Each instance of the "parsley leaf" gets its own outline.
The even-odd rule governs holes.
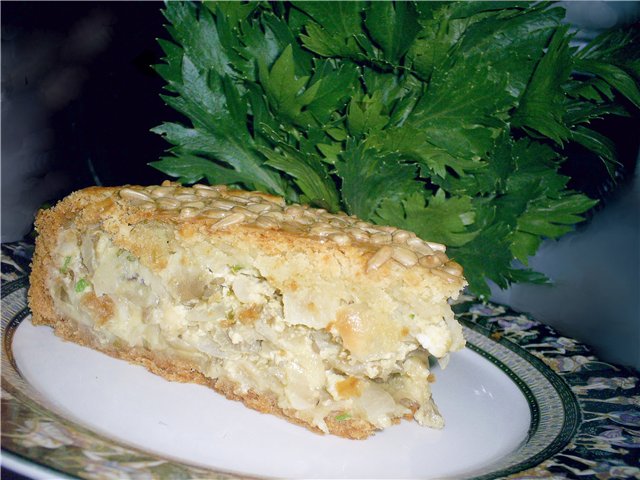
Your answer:
[[[259,66],[259,78],[269,103],[273,108],[275,114],[281,116],[288,121],[293,122],[297,120],[301,113],[302,108],[308,105],[314,98],[320,84],[316,83],[306,88],[309,77],[304,76],[300,77],[296,75],[293,55],[291,46],[287,46],[283,52],[276,61],[269,72],[264,64]]]
[[[445,192],[440,189],[432,197],[427,197],[421,192],[414,193],[406,197],[400,202],[386,199],[376,213],[380,219],[380,223],[390,223],[414,232],[423,238],[428,238],[452,247],[461,246],[471,241],[479,233],[466,228],[474,222],[475,216],[470,197],[461,197],[445,198]]]
[[[532,77],[526,92],[521,100],[519,108],[514,118],[514,126],[536,131],[560,144],[569,138],[570,134],[569,129],[563,121],[564,107],[564,93],[561,86],[568,78],[573,68],[573,63],[569,48],[568,27],[564,27],[557,30],[546,53],[540,61]]]
[[[399,65],[400,59],[407,51],[421,29],[417,19],[416,6],[410,2],[373,2],[367,10],[365,25],[373,41],[382,49],[385,60],[395,65]]]
[[[545,237],[556,238],[572,230],[574,224],[584,220],[579,214],[584,212],[594,206],[597,202],[581,194],[567,194],[558,199],[542,198],[530,203],[527,210],[518,219],[517,225],[519,231]]]
[[[337,174],[342,180],[341,194],[348,212],[367,220],[373,220],[373,215],[380,204],[386,200],[397,201],[408,192],[417,191],[421,185],[415,181],[416,166],[403,163],[399,155],[394,153],[382,155],[375,149],[367,148],[365,144],[354,146],[354,142],[349,142],[347,149],[343,151],[335,165]]]
[[[357,39],[365,38],[363,30],[361,13],[365,7],[365,3],[360,1],[342,1],[333,3],[330,8],[323,2],[312,1],[308,2],[294,2],[295,7],[310,17],[314,21],[306,24],[306,34],[302,34],[300,38],[306,48],[322,56],[363,56],[363,50]]]
[[[576,143],[600,156],[612,177],[618,166],[614,144],[589,124],[608,115],[636,115],[640,104],[640,35],[634,27],[603,34],[580,51],[570,46],[571,35],[562,22],[564,11],[545,2],[206,2],[167,2],[164,9],[170,39],[158,40],[165,56],[155,70],[167,81],[162,99],[185,117],[182,122],[166,122],[153,129],[171,144],[166,155],[150,165],[186,184],[201,181],[236,185],[283,195],[289,201],[307,202],[334,211],[342,209],[368,220],[413,230],[423,238],[448,244],[450,256],[461,262],[474,293],[489,294],[487,278],[504,288],[513,282],[545,283],[545,276],[524,267],[544,238],[556,238],[573,229],[596,202],[568,188],[569,178],[559,173],[567,144]]]
[[[71,261],[71,256],[65,256],[63,263],[63,264],[59,269],[60,273],[65,274],[68,272]]]
[[[80,278],[76,283],[74,289],[76,293],[82,293],[86,288],[90,286],[89,282],[84,279],[85,278]]]
[[[158,161],[149,163],[149,165],[167,174],[178,178],[181,183],[194,183],[204,178],[211,183],[238,184],[244,183],[247,184],[252,182],[252,178],[232,169],[224,167],[210,160],[194,155],[182,154],[178,157],[165,157]]]
[[[472,290],[479,295],[490,296],[490,290],[485,278],[489,278],[502,288],[506,288],[509,284],[509,277],[512,257],[509,247],[509,237],[511,230],[506,224],[494,223],[481,230],[479,234],[462,248],[451,248],[448,254],[465,268],[465,275]]]
[[[276,173],[265,168],[264,163],[255,150],[254,143],[246,124],[246,107],[239,97],[239,92],[227,77],[222,77],[213,72],[208,75],[199,70],[187,55],[182,56],[182,83],[174,82],[170,83],[178,96],[163,96],[164,100],[171,106],[191,119],[194,128],[188,128],[176,123],[166,123],[151,130],[160,134],[177,147],[173,152],[178,158],[183,154],[203,154],[228,164],[247,180],[245,183],[259,189],[265,189],[284,194],[283,183]],[[155,163],[154,167],[162,169],[163,165]]]
[[[234,75],[227,53],[222,47],[215,20],[208,10],[200,8],[189,2],[168,2],[164,10],[164,16],[171,24],[166,28],[176,43],[181,46],[185,54],[201,69],[212,69],[221,73]]]
[[[342,413],[334,417],[336,421],[340,422],[343,421],[350,419],[352,416],[351,414],[344,412],[346,413]]]
[[[293,177],[294,181],[304,196],[303,201],[334,212],[339,210],[339,197],[334,182],[330,178],[326,167],[320,160],[318,155],[305,154],[290,146],[284,144],[277,150],[261,147],[260,151],[267,157],[267,165],[282,171]]]

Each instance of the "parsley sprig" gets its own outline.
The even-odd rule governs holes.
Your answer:
[[[163,100],[186,117],[185,123],[165,123],[153,129],[172,145],[167,156],[151,165],[184,183],[206,180],[284,195],[288,201],[305,202],[334,211],[341,209],[370,221],[411,229],[426,239],[447,243],[450,255],[462,264],[474,292],[488,295],[487,277],[503,288],[514,282],[546,282],[545,276],[526,268],[528,258],[535,253],[543,238],[557,238],[570,230],[596,202],[567,188],[569,178],[558,173],[563,160],[561,148],[574,141],[595,152],[613,173],[616,167],[615,150],[610,141],[588,126],[592,120],[611,114],[625,114],[640,107],[640,93],[637,86],[639,55],[637,30],[607,33],[580,51],[569,45],[571,36],[562,24],[563,10],[545,3],[517,2],[298,2],[291,3],[167,2],[164,12],[172,40],[159,40],[166,56],[157,70],[167,83]],[[525,266],[514,269],[514,258]]]

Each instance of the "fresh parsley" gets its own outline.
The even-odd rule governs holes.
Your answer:
[[[76,282],[75,287],[75,291],[76,293],[80,293],[84,291],[84,290],[90,286],[89,282],[83,278],[81,278]]]
[[[336,416],[335,415],[335,420],[339,422],[344,421],[345,421],[351,418],[352,416],[351,414],[344,412],[346,413],[342,413]]]
[[[65,256],[63,263],[63,265],[59,268],[60,273],[65,274],[68,272],[71,261],[71,256]]]
[[[242,270],[244,268],[240,265],[234,264],[235,265],[230,265],[228,266],[230,270],[233,274],[235,274]]]
[[[571,47],[569,30],[561,22],[564,10],[544,2],[352,2],[203,2],[167,2],[164,11],[171,40],[159,40],[165,57],[156,70],[167,81],[164,102],[185,116],[184,123],[165,123],[153,129],[172,145],[167,156],[151,165],[184,183],[202,181],[236,185],[283,195],[290,202],[305,202],[334,211],[341,209],[370,221],[408,228],[426,239],[447,243],[450,255],[462,264],[474,293],[489,294],[486,278],[504,287],[514,282],[546,282],[546,277],[525,267],[543,238],[557,238],[572,229],[596,202],[566,187],[569,179],[559,173],[563,147],[573,141],[598,154],[612,174],[616,167],[615,149],[609,140],[589,127],[592,120],[611,114],[627,114],[640,108],[639,71],[638,29],[606,33],[581,50]],[[515,269],[514,258],[525,266]]]

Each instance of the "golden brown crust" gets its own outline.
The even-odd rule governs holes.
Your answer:
[[[47,291],[46,284],[47,272],[53,263],[52,256],[58,232],[61,228],[62,216],[56,215],[50,210],[41,210],[36,217],[35,225],[39,235],[36,240],[36,247],[32,261],[30,279],[30,288],[28,294],[29,305],[32,313],[32,322],[37,325],[42,324],[53,325],[57,320],[52,299]]]

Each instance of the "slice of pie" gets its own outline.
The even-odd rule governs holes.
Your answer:
[[[312,430],[360,439],[405,418],[439,429],[444,423],[431,397],[430,358],[442,359],[465,344],[448,302],[465,286],[461,266],[447,258],[444,245],[424,241],[407,231],[369,224],[355,217],[300,205],[288,205],[280,198],[259,193],[198,185],[188,188],[166,182],[162,186],[107,188],[89,188],[72,194],[52,209],[40,211],[36,223],[38,234],[29,294],[34,324],[51,325],[60,337],[144,366],[170,380],[202,383],[259,411],[276,414]]]

